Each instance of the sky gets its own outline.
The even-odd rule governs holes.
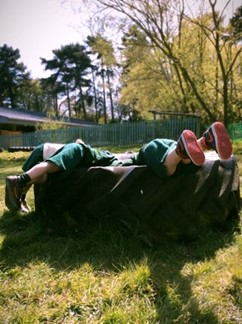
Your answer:
[[[45,73],[41,64],[40,57],[51,59],[53,55],[52,51],[70,43],[82,43],[88,34],[88,30],[84,23],[85,19],[79,14],[75,14],[70,5],[62,5],[60,0],[0,0],[0,47],[4,44],[20,49],[21,60],[30,72],[33,78],[45,77]]]
[[[83,45],[85,39],[90,33],[87,27],[87,17],[90,13],[87,12],[77,13],[75,9],[79,7],[81,1],[75,0],[66,0],[62,1],[58,0],[0,0],[0,46],[7,45],[20,50],[21,60],[31,74],[32,78],[39,78],[48,76],[46,71],[45,73],[39,57],[47,59],[53,58],[53,50],[58,49],[63,45],[78,42]],[[236,8],[242,4],[242,0],[232,0],[232,4],[228,10],[231,14],[231,9]],[[218,0],[218,4],[222,6],[228,1],[226,0]]]

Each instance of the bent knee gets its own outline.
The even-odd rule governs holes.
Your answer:
[[[48,161],[44,163],[48,164],[47,165],[47,173],[54,173],[60,170],[61,168],[54,163],[49,161]]]

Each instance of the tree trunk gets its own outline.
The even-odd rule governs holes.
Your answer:
[[[103,95],[103,100],[104,116],[104,123],[107,124],[107,116],[106,101],[106,96],[105,85],[104,70],[102,67],[101,78],[102,76]]]
[[[113,123],[114,121],[114,111],[113,102],[112,93],[112,89],[110,81],[110,77],[109,73],[107,73],[107,77],[109,90],[110,103],[111,111],[111,119]]]

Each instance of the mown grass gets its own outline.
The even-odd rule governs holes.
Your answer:
[[[6,175],[20,172],[22,163],[29,153],[5,153],[0,153],[0,316],[0,323],[151,323],[242,323],[242,236],[240,231],[229,233],[211,231],[200,237],[197,241],[187,244],[180,244],[170,241],[165,241],[156,248],[147,247],[135,234],[115,224],[97,224],[89,231],[63,236],[48,231],[40,220],[32,213],[25,215],[11,213],[4,207],[4,182]],[[234,149],[242,171],[242,142],[235,142]],[[28,200],[34,209],[33,192]]]

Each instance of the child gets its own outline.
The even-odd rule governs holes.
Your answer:
[[[88,167],[95,166],[116,166],[139,165],[146,165],[154,171],[159,176],[163,178],[168,177],[174,174],[179,163],[189,164],[190,163],[200,166],[204,163],[205,159],[204,151],[212,149],[216,151],[221,159],[225,160],[230,158],[232,151],[232,146],[227,132],[223,124],[219,122],[215,122],[206,130],[201,138],[197,139],[194,133],[189,130],[184,130],[177,141],[166,139],[155,139],[141,147],[138,153],[131,154],[127,160],[123,160],[117,155],[113,154],[108,151],[98,150],[82,142],[78,143],[72,143],[61,146],[54,154],[39,163],[40,159],[32,157],[41,156],[40,151],[40,147],[37,148],[38,152],[35,150],[23,165],[24,174],[6,177],[5,198],[5,203],[9,210],[28,211],[28,207],[25,200],[25,196],[31,185],[37,183],[44,183],[47,179],[48,174],[54,173],[63,170],[72,170],[78,166]]]

